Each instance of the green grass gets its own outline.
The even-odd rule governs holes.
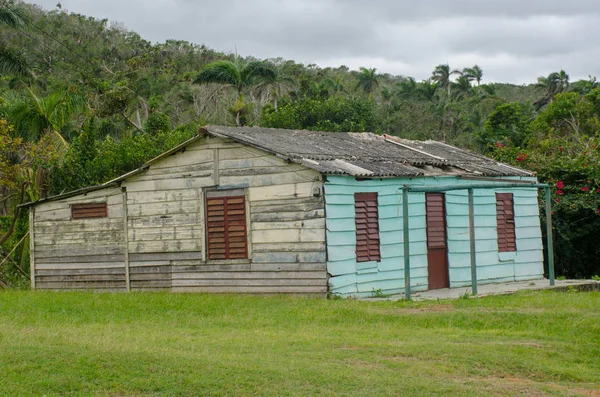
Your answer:
[[[306,396],[491,395],[594,395],[600,387],[600,292],[540,292],[444,302],[374,302],[347,300],[330,300],[283,296],[228,296],[155,293],[109,294],[0,291],[0,396],[34,395],[167,396],[199,395],[214,396]]]

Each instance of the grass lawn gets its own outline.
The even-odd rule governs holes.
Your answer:
[[[101,293],[0,291],[0,396],[53,396],[57,395],[144,396],[348,396],[451,395],[462,396],[565,395],[600,396],[600,292],[534,292],[477,299],[436,302],[374,302],[279,296],[200,295],[156,293],[106,294]]]

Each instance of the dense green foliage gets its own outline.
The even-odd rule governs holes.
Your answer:
[[[0,382],[0,395],[8,396],[356,396],[594,396],[600,385],[600,327],[600,292],[566,292],[550,291],[449,301],[411,302],[340,300],[286,296],[251,296],[153,293],[111,294],[73,292],[3,291],[0,295],[0,334],[2,338]]]
[[[377,69],[365,67],[353,72],[346,67],[325,68],[279,59],[262,60],[214,51],[205,46],[174,40],[153,44],[115,24],[60,10],[45,12],[35,6],[9,0],[0,2],[0,135],[4,146],[0,151],[0,239],[9,232],[0,249],[3,258],[24,235],[26,228],[15,228],[12,221],[17,203],[108,181],[135,168],[165,150],[189,138],[202,124],[245,125],[336,131],[371,131],[415,139],[443,140],[536,171],[542,181],[568,185],[556,198],[555,220],[560,273],[572,277],[587,277],[600,272],[594,233],[600,229],[600,207],[595,192],[599,185],[597,140],[600,136],[600,89],[594,77],[572,83],[564,70],[539,78],[536,83],[525,86],[485,82],[485,72],[478,64],[458,70],[447,64],[432,66],[431,78],[418,83],[414,78],[377,73]],[[585,185],[590,189],[585,192],[576,189]]]

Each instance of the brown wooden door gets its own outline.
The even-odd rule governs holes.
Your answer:
[[[428,261],[428,288],[432,289],[449,288],[449,278],[447,248],[446,219],[445,208],[445,198],[443,193],[426,193],[426,209]]]

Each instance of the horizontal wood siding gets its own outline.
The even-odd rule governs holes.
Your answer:
[[[85,289],[108,290],[125,290],[125,265],[123,237],[123,209],[121,191],[117,188],[108,188],[102,190],[41,204],[36,207],[34,222],[35,249],[35,286],[40,289]],[[88,217],[90,210],[99,217]]]
[[[391,294],[404,292],[402,195],[400,190],[403,185],[430,186],[471,183],[454,177],[428,177],[379,179],[358,181],[353,178],[344,176],[330,176],[324,185],[327,217],[327,240],[329,284],[330,292],[344,296],[372,296],[374,289]],[[541,233],[538,212],[536,189],[481,189],[475,191],[475,217],[478,278],[481,283],[514,280],[524,280],[541,278],[543,273]],[[468,213],[467,191],[459,191],[450,191],[445,194],[449,268],[451,288],[470,285]],[[358,262],[355,257],[356,237],[354,206],[354,193],[377,192],[378,202],[381,261]],[[425,194],[409,192],[409,212],[411,271],[411,288],[416,291],[428,289]],[[512,193],[514,198],[517,252],[507,253],[498,252],[496,224],[496,206],[495,191],[502,193]]]
[[[297,164],[290,164],[266,152],[221,139],[208,138],[190,145],[185,150],[167,157],[150,166],[147,170],[123,181],[122,185],[127,191],[127,232],[130,286],[132,290],[167,290],[179,292],[301,293],[325,294],[327,290],[324,207],[320,174]],[[36,206],[36,277],[40,288],[63,289],[125,289],[125,245],[123,210],[121,190],[112,188],[97,191],[83,196]],[[241,189],[244,193],[244,231],[246,236],[248,258],[210,259],[204,249],[206,245],[205,212],[207,188],[214,189],[217,180],[221,189]],[[107,218],[71,220],[70,203],[83,201],[94,203],[107,202]]]

